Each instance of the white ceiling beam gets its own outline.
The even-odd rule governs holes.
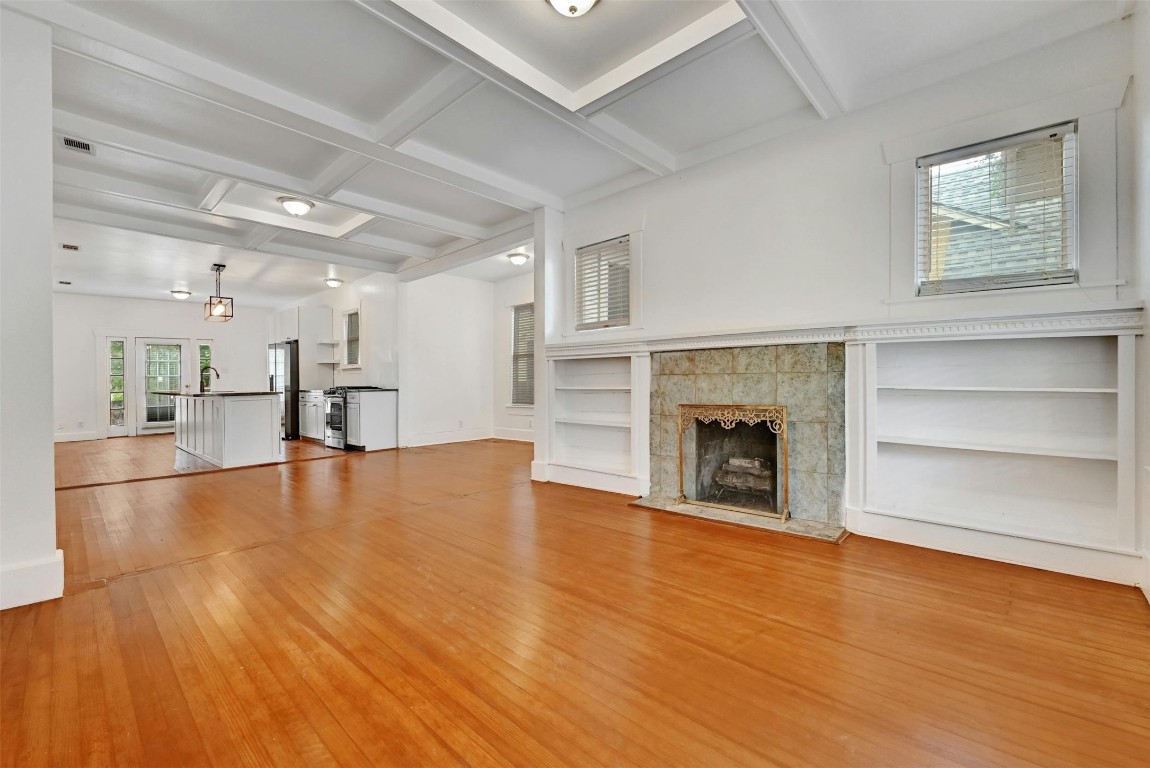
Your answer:
[[[600,112],[589,118],[590,122],[607,132],[634,146],[638,147],[652,156],[657,158],[672,170],[681,170],[679,159],[672,153],[605,112]]]
[[[454,269],[493,256],[510,249],[532,238],[535,229],[532,224],[471,245],[435,259],[417,264],[406,262],[398,269],[397,274],[400,282],[409,282]]]
[[[311,181],[312,194],[328,197],[340,189],[363,170],[372,164],[371,159],[352,152],[344,152]]]
[[[276,228],[268,225],[260,224],[256,224],[252,229],[250,233],[243,241],[243,247],[248,250],[257,251],[264,245],[273,239],[280,231]]]
[[[376,125],[374,133],[377,142],[394,148],[428,122],[468,93],[484,81],[479,75],[456,62],[452,62],[390,113]]]
[[[267,169],[71,113],[54,110],[54,126],[57,131],[80,136],[95,143],[108,145],[135,154],[159,159],[249,184],[358,210],[363,213],[389,218],[452,235],[477,239],[485,232],[484,228],[428,212],[362,195],[354,195],[344,192],[332,197],[315,194],[311,182]]]
[[[561,202],[560,197],[467,160],[427,145],[412,138],[403,144],[405,152],[414,157],[419,157],[442,167],[453,169],[473,175],[477,178],[483,178],[495,183],[499,183],[540,200],[541,204],[553,208]]]
[[[824,120],[844,113],[843,103],[836,94],[825,76],[796,32],[786,9],[782,4],[773,0],[737,0],[740,7],[818,113]]]
[[[361,231],[348,238],[349,242],[403,254],[411,258],[424,261],[437,257],[436,249],[426,246],[414,244],[366,231]]]
[[[163,236],[182,241],[211,245],[238,250],[247,250],[239,240],[230,240],[213,233],[208,233],[194,228],[127,215],[94,210],[78,206],[57,203],[54,207],[54,214],[56,218],[81,222],[146,234]],[[397,267],[392,262],[376,261],[328,253],[310,252],[305,253],[302,249],[277,248],[251,252],[262,254],[304,259],[383,272],[394,272]]]
[[[482,240],[489,240],[503,235],[511,231],[520,230],[524,227],[534,225],[534,214],[525,214],[524,215],[495,226],[488,229]],[[460,250],[473,244],[474,240],[458,239],[447,243],[435,250],[432,258],[437,258]],[[652,178],[648,172],[642,171],[648,178]]]
[[[213,104],[291,131],[326,144],[371,158],[525,211],[533,210],[538,203],[428,164],[374,142],[370,127],[258,80],[99,16],[70,3],[17,2],[11,4],[16,10],[54,25],[53,43],[56,48],[141,77]]]
[[[733,25],[673,58],[646,72],[578,109],[577,113],[589,119],[604,109],[658,80],[691,63],[759,33],[748,20],[744,19]]]
[[[529,86],[389,0],[350,0],[371,14],[398,29],[419,42],[480,75],[491,82],[630,161],[659,175],[665,175],[673,171],[655,158],[609,134],[566,107]]]
[[[217,177],[208,181],[205,185],[200,201],[197,207],[202,210],[210,211],[215,208],[231,189],[235,186],[236,182],[231,179]]]
[[[199,211],[198,204],[198,197],[152,185],[111,176],[101,173],[56,164],[53,173],[53,182],[58,185],[86,190],[100,190],[110,195],[159,203],[170,206]]]

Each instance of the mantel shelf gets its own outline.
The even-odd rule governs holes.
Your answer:
[[[1033,455],[1108,461],[1117,461],[1117,455],[1113,452],[1083,450],[1042,446],[1025,446],[975,442],[893,435],[878,435],[877,442],[881,444],[895,444],[950,449]]]
[[[1069,387],[987,387],[965,386],[880,385],[875,386],[880,390],[959,392],[1017,393],[1062,393],[1117,394],[1117,388]]]

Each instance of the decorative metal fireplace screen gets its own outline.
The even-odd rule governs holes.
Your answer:
[[[678,503],[688,502],[693,504],[753,513],[785,520],[789,517],[787,406],[680,404],[679,409],[678,439],[679,481]],[[774,456],[726,456],[704,481],[718,489],[705,499],[687,499],[684,490],[684,435],[695,423],[716,424],[726,431],[735,430],[738,425],[754,426],[762,423],[775,437]],[[720,503],[728,491],[735,497],[753,498],[757,495],[772,500],[768,509],[754,504],[737,505]],[[774,459],[781,463],[780,471],[771,463]]]

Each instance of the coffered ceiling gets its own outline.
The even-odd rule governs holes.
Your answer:
[[[252,266],[227,273],[237,291],[267,289],[267,303],[282,303],[316,291],[316,280],[342,269],[349,278],[379,270],[410,279],[492,258],[531,239],[532,210],[545,205],[562,210],[841,115],[1121,17],[1131,4],[1112,0],[997,0],[994,4],[940,0],[854,2],[843,0],[607,0],[579,19],[562,18],[542,0],[212,0],[151,2],[6,2],[4,6],[47,22],[54,28],[55,185],[58,240],[85,238],[84,258],[57,253],[57,278],[73,281],[72,291],[118,295],[163,294],[163,275],[155,271],[158,253],[189,274],[222,259]],[[285,214],[275,201],[282,194],[314,200],[314,212],[299,220]],[[90,153],[63,147],[65,136],[89,144]],[[116,255],[101,278],[102,252]],[[475,276],[502,277],[500,270],[475,269]],[[129,268],[134,247],[140,270]]]

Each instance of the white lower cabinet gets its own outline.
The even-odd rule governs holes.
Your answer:
[[[301,437],[318,440],[325,440],[325,422],[323,397],[322,392],[305,392],[301,394],[299,421],[299,431]]]

